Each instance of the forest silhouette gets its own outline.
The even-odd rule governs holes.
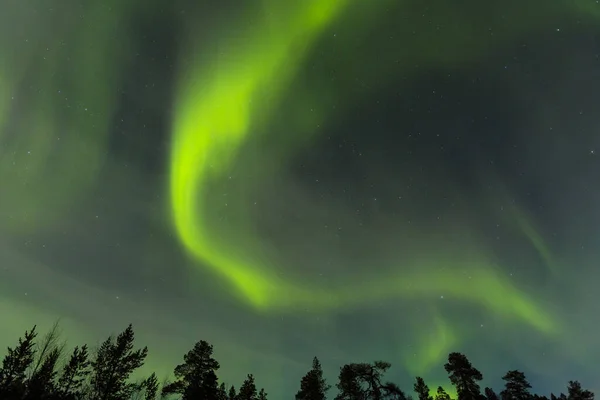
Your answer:
[[[38,340],[38,333],[35,326],[18,339],[16,346],[9,348],[0,368],[0,400],[150,400],[161,399],[204,400],[265,400],[269,397],[264,389],[258,389],[253,375],[249,374],[238,388],[219,381],[218,374],[220,364],[213,356],[213,346],[201,339],[183,358],[183,362],[175,367],[173,372],[174,380],[159,383],[154,373],[143,379],[134,379],[136,371],[143,366],[148,353],[147,347],[136,348],[134,331],[131,325],[116,336],[110,336],[95,349],[91,349],[86,345],[78,346],[67,353],[57,322],[49,332]],[[384,376],[392,364],[384,361],[345,364],[341,367],[336,385],[337,393],[328,397],[332,388],[325,379],[319,359],[314,357],[311,368],[300,380],[295,400],[411,400],[514,400],[594,400],[594,393],[584,389],[578,381],[568,381],[567,393],[544,395],[534,394],[525,374],[517,370],[508,371],[503,377],[504,387],[498,393],[489,387],[481,389],[482,373],[474,367],[464,354],[452,352],[444,366],[457,395],[454,399],[441,387],[431,390],[422,377],[416,377],[412,389],[414,395],[402,390],[397,384],[385,380]]]

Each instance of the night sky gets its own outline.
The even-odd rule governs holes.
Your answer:
[[[600,257],[600,135],[596,107],[600,102],[600,6],[596,0],[427,0],[272,0],[250,1],[124,0],[88,1],[2,0],[0,16],[0,347],[8,346],[35,323],[44,331],[59,317],[68,344],[95,343],[133,323],[140,345],[148,345],[151,354],[144,369],[165,377],[198,339],[212,343],[221,366],[220,379],[237,386],[251,372],[274,399],[293,396],[314,355],[319,357],[332,384],[342,364],[382,359],[393,363],[388,377],[410,392],[414,375],[422,375],[430,386],[449,385],[442,364],[450,351],[463,351],[484,374],[484,384],[499,387],[502,374],[510,369],[524,369],[538,393],[561,392],[573,378],[597,391],[600,316],[597,289]]]

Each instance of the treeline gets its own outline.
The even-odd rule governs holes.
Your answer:
[[[264,389],[258,390],[253,375],[249,373],[238,389],[220,382],[217,375],[220,365],[213,357],[213,347],[205,341],[198,341],[191,350],[183,356],[183,363],[176,366],[173,374],[176,380],[159,383],[154,373],[144,379],[134,380],[132,376],[145,362],[148,352],[146,347],[136,348],[134,342],[134,332],[131,325],[118,335],[108,337],[98,348],[90,350],[87,345],[76,347],[68,354],[65,350],[65,344],[61,341],[57,324],[38,342],[36,327],[24,333],[15,347],[9,347],[0,370],[0,400],[155,400],[159,398],[169,398],[187,400],[267,400],[267,394]],[[504,388],[498,393],[487,386],[482,392],[480,385],[483,376],[462,353],[451,353],[444,367],[457,394],[457,400],[594,400],[594,394],[582,388],[578,381],[569,381],[566,394],[543,396],[533,393],[524,372],[513,370],[504,374]],[[405,392],[397,385],[384,379],[385,374],[391,366],[389,362],[377,361],[373,363],[356,363],[344,365],[340,369],[334,400],[412,400],[412,396]],[[326,381],[319,361],[315,356],[311,368],[300,380],[295,400],[326,400],[331,387]],[[418,400],[454,400],[441,386],[432,391],[421,377],[416,377],[413,389]]]

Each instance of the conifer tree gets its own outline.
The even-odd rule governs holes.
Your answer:
[[[437,389],[436,393],[435,400],[451,400],[451,398],[449,394],[447,393],[443,387],[439,386]]]
[[[237,400],[237,395],[236,391],[235,386],[232,385],[229,390],[228,393],[228,400]]]
[[[256,400],[258,399],[254,376],[252,374],[248,374],[242,385],[239,390],[237,396],[237,400]]]
[[[63,368],[62,373],[58,381],[57,387],[57,391],[60,397],[67,400],[72,399],[78,399],[83,397],[84,393],[84,383],[90,372],[90,364],[87,345],[83,345],[82,347],[75,347],[68,361]]]
[[[144,389],[144,400],[155,400],[158,392],[158,380],[155,373],[152,373],[143,383],[142,385]]]
[[[429,388],[422,377],[416,377],[415,382],[413,387],[415,392],[416,393],[419,400],[433,400],[433,399],[430,394],[430,390]]]
[[[219,386],[218,391],[218,400],[228,400],[228,396],[226,387],[225,383],[221,383]]]
[[[531,386],[523,372],[516,370],[511,370],[505,374],[502,378],[505,382],[505,388],[500,392],[501,400],[532,400],[532,396],[529,390]]]
[[[499,400],[499,398],[498,396],[492,388],[486,387],[484,391],[485,396],[486,400]]]
[[[53,397],[56,391],[55,377],[57,376],[56,367],[57,363],[61,354],[61,350],[58,348],[54,348],[47,352],[44,359],[28,381],[26,394],[24,398],[26,400],[40,400],[49,399]]]
[[[382,361],[377,361],[372,364],[366,363],[350,364],[343,366],[340,371],[339,380],[337,385],[339,392],[335,400],[363,400],[368,399],[372,400],[393,399],[403,399],[407,396],[400,390],[398,386],[390,382],[382,383],[383,376],[390,367],[390,363]]]
[[[2,362],[2,366],[0,370],[0,398],[4,400],[15,399],[19,399],[24,396],[26,389],[26,374],[28,369],[33,364],[35,355],[35,339],[37,335],[35,325],[30,331],[26,331],[23,338],[18,338],[18,345],[13,349],[9,347],[6,355]]]
[[[457,390],[458,400],[479,400],[481,395],[479,383],[477,383],[483,379],[481,372],[472,366],[470,362],[465,355],[455,352],[449,354],[448,361],[444,366],[445,370],[448,372],[450,380]]]
[[[129,382],[129,378],[134,371],[143,365],[148,352],[146,347],[134,351],[134,341],[135,337],[132,325],[129,325],[124,331],[117,336],[116,341],[112,336],[102,343],[92,364],[91,382],[91,398],[94,400],[120,400],[129,398],[136,388],[137,385]]]
[[[354,364],[348,364],[341,367],[338,382],[336,386],[338,390],[338,394],[335,398],[335,400],[362,400],[364,396],[360,381],[359,380],[359,376]]]
[[[198,398],[201,394],[213,396],[211,399],[218,397],[218,384],[215,370],[216,372],[220,367],[219,363],[212,357],[213,347],[205,341],[199,341],[194,346],[184,357],[184,363],[175,367],[174,373],[177,381],[167,384],[162,391],[162,395],[177,394],[181,395],[183,400],[189,400]]]
[[[410,397],[405,394],[395,383],[388,382],[380,386],[382,391],[381,399],[390,400],[410,400]]]
[[[59,323],[57,321],[41,340],[36,343],[35,348],[35,358],[30,371],[30,377],[36,374],[36,373],[45,361],[49,353],[55,350],[59,350],[59,358],[64,348],[64,345],[59,343],[60,337]]]
[[[300,389],[295,396],[296,400],[326,400],[326,394],[330,387],[323,376],[323,371],[320,362],[316,356],[313,360],[312,369],[301,379]]]
[[[264,388],[261,388],[261,389],[258,394],[258,400],[267,400],[267,394]]]
[[[567,400],[594,400],[594,395],[591,391],[582,389],[580,382],[576,381],[569,381],[568,386],[568,391]]]

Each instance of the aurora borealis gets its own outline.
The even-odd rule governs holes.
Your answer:
[[[112,0],[100,3],[66,0],[48,8],[47,2],[10,0],[0,5],[0,316],[4,316],[0,344],[7,345],[35,322],[44,328],[58,317],[71,340],[94,341],[132,321],[151,354],[146,367],[166,375],[194,341],[202,338],[214,344],[226,380],[239,381],[250,371],[275,399],[295,391],[298,380],[317,354],[332,379],[341,363],[382,359],[393,363],[392,378],[404,387],[418,373],[434,385],[447,385],[442,365],[448,351],[464,351],[493,386],[508,368],[525,369],[536,389],[563,390],[558,385],[575,377],[594,390],[600,348],[594,335],[599,325],[594,287],[598,260],[598,140],[595,106],[600,100],[600,6],[593,0],[459,2],[307,0],[233,2]]]

